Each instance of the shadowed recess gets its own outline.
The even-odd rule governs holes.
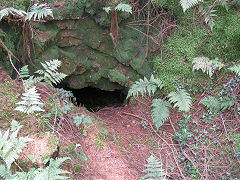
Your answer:
[[[86,107],[89,111],[94,112],[100,110],[101,108],[108,107],[116,107],[121,106],[124,102],[126,98],[126,95],[121,90],[109,91],[102,90],[98,88],[90,87],[84,87],[86,88],[78,89],[67,89],[71,91],[76,99],[78,106],[82,106]]]

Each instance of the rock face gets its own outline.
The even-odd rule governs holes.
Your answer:
[[[52,59],[58,59],[62,61],[62,66],[60,71],[68,75],[65,81],[63,82],[65,86],[74,89],[78,89],[90,86],[99,88],[105,90],[109,90],[122,89],[129,86],[129,85],[143,76],[148,76],[152,71],[152,65],[145,59],[144,61],[145,53],[144,47],[145,38],[141,33],[125,26],[130,16],[128,13],[118,12],[118,21],[120,28],[120,32],[118,44],[118,48],[116,49],[109,31],[111,15],[106,13],[102,8],[106,6],[113,6],[106,0],[101,1],[89,0],[80,1],[66,0],[60,0],[57,2],[53,0],[48,0],[47,2],[53,10],[54,19],[50,18],[44,23],[35,23],[34,28],[34,50],[30,51],[35,55],[31,59],[35,65],[33,70],[40,68],[40,62]],[[19,50],[19,46],[23,46],[21,34],[19,34],[19,39],[12,44],[19,44],[16,52],[18,52],[17,56],[21,57],[22,52],[27,50]],[[14,4],[16,9],[25,9],[30,5],[23,1],[19,1],[20,4]],[[14,5],[9,2],[0,3],[0,8]]]
[[[93,19],[87,17],[74,20],[70,20],[52,21],[39,26],[38,33],[41,34],[45,34],[45,38],[39,38],[38,34],[36,40],[41,42],[43,48],[39,53],[37,61],[40,60],[58,59],[62,61],[62,66],[60,71],[68,75],[68,78],[63,82],[68,88],[78,89],[89,86],[95,87],[106,90],[122,89],[123,87],[127,87],[133,82],[145,75],[151,73],[151,65],[146,59],[142,65],[145,54],[144,48],[139,45],[142,37],[137,31],[129,29],[126,27],[120,27],[121,31],[121,35],[117,50],[115,48],[108,30],[100,27]],[[39,64],[39,62],[35,62],[35,64]]]

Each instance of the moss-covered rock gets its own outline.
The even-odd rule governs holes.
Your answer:
[[[35,61],[35,64],[40,64],[39,62],[51,59],[58,59],[62,61],[62,66],[60,71],[68,75],[64,83],[68,88],[78,89],[89,86],[100,88],[104,90],[124,89],[124,87],[129,87],[129,82],[138,80],[140,78],[152,72],[152,65],[146,60],[144,61],[145,54],[144,47],[139,45],[142,37],[138,32],[123,26],[120,27],[121,31],[118,50],[116,49],[113,43],[108,29],[100,27],[92,18],[86,17],[88,18],[81,18],[77,20],[67,20],[55,21],[41,25],[41,31],[47,30],[45,32],[53,35],[51,41],[47,40],[42,40],[43,44],[42,43],[43,50],[41,49],[38,57]]]

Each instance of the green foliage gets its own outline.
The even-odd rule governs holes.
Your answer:
[[[0,176],[7,180],[15,180],[20,179],[18,180],[23,180],[27,179],[28,180],[32,180],[47,179],[51,180],[68,179],[68,177],[61,175],[64,174],[70,173],[69,171],[63,170],[59,167],[63,162],[69,159],[70,158],[64,157],[66,158],[56,158],[56,160],[52,159],[50,159],[49,167],[36,169],[35,168],[31,168],[30,171],[26,172],[16,172],[15,174],[11,174],[11,172],[7,171],[4,166],[0,166]]]
[[[115,10],[125,12],[132,14],[132,7],[131,6],[127,4],[119,3],[115,8]]]
[[[240,64],[237,64],[229,68],[228,69],[232,71],[237,75],[240,76]]]
[[[216,112],[220,110],[224,111],[225,110],[233,106],[234,106],[236,99],[235,97],[231,98],[230,98],[226,96],[225,96],[218,98],[213,96],[209,96],[204,98],[199,102],[204,105],[211,111]]]
[[[153,120],[154,124],[158,130],[161,126],[162,126],[164,122],[166,122],[167,119],[169,115],[169,111],[168,107],[171,107],[170,103],[166,101],[164,101],[160,99],[154,99],[153,101],[151,113]]]
[[[33,140],[27,137],[21,137],[19,138],[17,137],[19,130],[22,126],[15,121],[12,121],[11,126],[11,130],[8,129],[5,133],[4,133],[0,131],[0,158],[5,162],[8,169],[10,169],[12,163],[17,159],[18,159],[19,155],[22,151],[22,149],[26,146],[28,142]],[[2,175],[0,171],[0,176]],[[0,168],[2,170],[3,167]]]
[[[92,122],[91,118],[88,116],[83,114],[80,116],[74,116],[73,119],[73,123],[77,126],[75,127],[80,127],[78,126],[83,125],[82,134],[85,136],[87,136],[86,126],[87,124],[91,124]]]
[[[152,74],[149,81],[145,76],[144,79],[139,79],[141,80],[134,82],[136,83],[132,85],[128,93],[127,98],[131,97],[129,96],[138,97],[139,92],[143,96],[148,93],[149,96],[153,95],[156,91],[158,87],[160,90],[163,86],[162,81],[160,79],[156,78],[155,79],[153,75]]]
[[[210,5],[209,9],[205,10],[207,9],[203,9],[202,11],[202,15],[204,18],[205,23],[209,26],[212,31],[213,31],[213,26],[214,28],[215,22],[214,17],[218,16],[215,14],[216,10],[210,8],[212,8]]]
[[[3,9],[0,12],[0,22],[4,16],[9,16],[10,14],[16,17],[20,18],[24,18],[24,21],[31,21],[33,17],[33,19],[34,21],[43,19],[44,18],[48,16],[54,17],[53,16],[52,11],[53,10],[46,6],[46,4],[42,4],[38,5],[38,3],[36,3],[31,6],[29,11],[25,12],[26,11],[16,9],[12,7]]]
[[[202,0],[180,0],[180,3],[182,7],[184,12],[188,9],[194,6],[200,2],[202,2]]]
[[[122,3],[119,3],[115,8],[114,6],[114,10],[125,12],[132,14],[132,7],[130,5]],[[107,12],[108,14],[112,9],[113,8],[109,6],[107,7],[103,7],[103,10]]]
[[[164,53],[161,59],[158,55],[154,60],[154,68],[157,72],[159,77],[164,83],[165,89],[171,91],[175,89],[173,82],[176,77],[180,77],[186,80],[190,79],[194,79],[194,75],[192,72],[192,66],[191,64],[196,54],[198,53],[199,45],[204,38],[207,38],[208,35],[206,31],[197,26],[191,26],[189,31],[187,31],[183,28],[179,27],[174,34],[175,35],[170,36],[164,44],[162,48]]]
[[[169,98],[170,103],[174,103],[174,104],[173,108],[178,107],[180,111],[183,111],[188,112],[190,110],[192,103],[190,95],[186,90],[182,89],[179,90],[175,92],[170,92],[168,96]]]
[[[189,116],[184,115],[185,118],[179,121],[181,122],[178,123],[179,127],[180,127],[178,131],[174,133],[174,139],[179,142],[179,146],[181,147],[185,145],[186,145],[186,141],[191,139],[191,138],[193,135],[194,134],[190,131],[189,124],[191,121],[190,116],[191,118],[190,114]]]
[[[194,70],[198,70],[201,69],[204,73],[206,72],[211,78],[213,74],[218,67],[219,70],[225,65],[223,64],[222,63],[217,60],[219,59],[211,60],[209,58],[205,57],[197,57],[195,58],[194,59],[192,63],[193,63],[193,72]]]
[[[43,19],[47,17],[47,16],[51,16],[53,19],[53,16],[52,9],[48,7],[47,8],[47,4],[41,4],[35,3],[37,4],[33,4],[30,8],[30,10],[27,14],[25,18],[25,21],[31,21],[33,17],[33,19],[34,21]]]
[[[40,97],[39,92],[38,94],[35,86],[29,89],[25,89],[25,93],[22,94],[22,101],[21,101],[15,104],[21,105],[15,108],[15,110],[25,113],[29,114],[34,112],[37,111],[45,111],[38,106],[42,104],[44,104],[40,102]]]
[[[29,72],[28,65],[26,65],[21,68],[19,73],[20,73],[19,79],[20,78],[24,79],[25,78],[29,78],[30,77]]]
[[[159,161],[155,156],[151,155],[147,160],[148,164],[145,164],[146,169],[143,170],[144,173],[148,173],[142,178],[140,179],[147,180],[166,180],[165,175],[166,177],[166,173],[162,166],[162,163],[160,162]]]
[[[12,16],[16,16],[19,17],[17,16],[23,17],[27,15],[27,13],[25,11],[16,9],[12,7],[8,8],[6,8],[1,10],[0,13],[0,22],[4,16],[9,16],[9,14],[14,15]]]
[[[46,61],[45,63],[41,63],[42,67],[43,65],[44,70],[39,70],[35,72],[41,75],[43,75],[44,80],[47,82],[51,82],[55,84],[56,84],[63,80],[67,75],[63,73],[59,72],[57,72],[57,70],[61,65],[61,61],[60,61],[57,59],[53,59],[48,62]]]
[[[74,116],[73,119],[73,123],[77,126],[75,127],[79,127],[81,124],[86,125],[87,124],[91,124],[92,122],[92,121],[89,116],[87,116],[83,114],[80,116]]]

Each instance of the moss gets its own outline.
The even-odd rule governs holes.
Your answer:
[[[188,31],[184,30],[183,28],[179,28],[173,36],[169,37],[167,41],[163,47],[163,51],[164,53],[162,58],[158,57],[154,58],[154,69],[156,69],[160,79],[164,81],[166,89],[169,90],[173,90],[176,88],[173,82],[176,78],[190,79],[194,78],[194,74],[192,72],[192,62],[193,58],[197,55],[197,51],[201,42],[207,35],[206,31],[197,26]]]

